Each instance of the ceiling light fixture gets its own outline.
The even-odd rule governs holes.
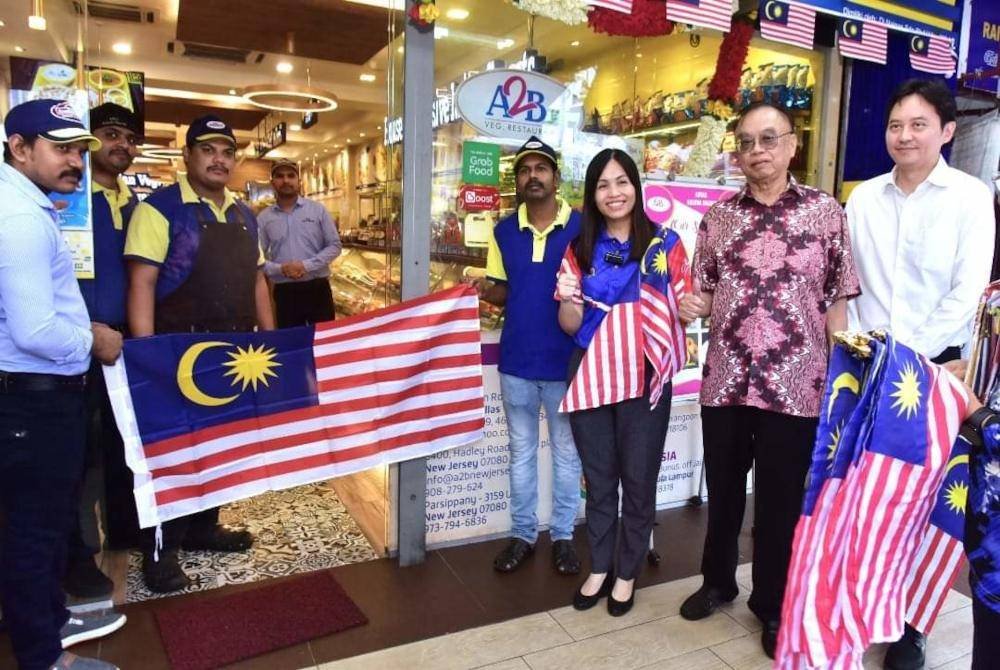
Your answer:
[[[228,94],[233,96],[237,95],[237,93],[236,89],[231,88],[228,90]]]
[[[361,81],[370,83],[376,81],[376,75],[369,73],[362,73],[359,78]]]
[[[360,132],[359,135],[359,137],[366,137],[366,133],[362,132]]]
[[[515,42],[513,39],[506,38],[497,41],[496,45],[498,50],[503,50],[508,49],[514,46]]]
[[[276,64],[275,69],[278,73],[284,74],[288,74],[292,72],[294,68],[293,64],[286,61],[281,61]]]
[[[4,20],[0,19],[0,28],[2,28],[6,26],[6,24]]]
[[[28,18],[28,27],[33,30],[45,31],[47,27],[47,22],[44,16],[42,0],[32,0],[31,5],[31,12]]]
[[[448,28],[443,26],[435,25],[434,28],[434,39],[443,39],[449,36],[450,32]]]
[[[309,112],[322,112],[336,110],[339,104],[335,94],[314,87],[291,84],[264,84],[246,87],[241,95],[243,99],[258,107],[276,111],[304,113]]]
[[[446,15],[447,18],[460,21],[467,19],[470,13],[469,11],[463,8],[454,8],[447,10]]]
[[[580,46],[581,42],[578,40],[574,40],[570,42],[570,46],[575,47],[576,47]]]
[[[14,45],[14,50],[19,53],[23,53],[25,51],[24,47],[23,47],[19,45]]]
[[[300,124],[291,124],[288,129],[294,132],[297,132],[302,130],[302,128]]]
[[[115,54],[122,55],[130,55],[132,52],[132,47],[130,43],[124,42],[117,42],[112,45],[112,50]]]

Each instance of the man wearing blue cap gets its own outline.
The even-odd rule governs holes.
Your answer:
[[[127,313],[130,334],[135,337],[177,332],[247,332],[259,328],[267,331],[274,327],[267,284],[263,271],[264,261],[258,245],[258,223],[251,210],[226,188],[235,166],[236,141],[231,128],[218,116],[206,115],[193,121],[187,132],[183,156],[187,170],[174,185],[158,191],[137,206],[127,229],[125,251],[129,274]],[[228,529],[219,524],[217,507],[162,524],[162,546],[156,556],[153,532],[145,532],[143,573],[147,589],[161,593],[181,590],[191,583],[178,562],[177,549],[234,552],[248,550],[254,539],[248,531]]]
[[[68,101],[36,100],[13,107],[4,121],[6,140],[0,174],[0,510],[7,519],[0,534],[0,601],[20,670],[76,669],[106,670],[115,666],[98,660],[78,658],[62,649],[112,632],[125,624],[125,616],[114,612],[71,617],[62,590],[68,534],[76,519],[78,489],[82,475],[86,433],[85,386],[91,356],[108,365],[120,355],[122,336],[103,323],[91,322],[75,277],[73,260],[59,229],[59,215],[48,193],[71,194],[82,185],[87,150],[99,149],[100,141],[88,132]]]
[[[79,522],[70,539],[67,574],[63,584],[67,593],[80,599],[109,598],[115,585],[96,566],[95,557],[100,547],[100,536],[96,522],[95,507],[99,502],[106,523],[104,529],[109,547],[120,549],[138,547],[138,524],[132,488],[132,474],[125,463],[123,442],[115,422],[100,363],[94,360],[88,374],[87,388],[88,426],[85,475],[81,491]],[[125,225],[139,202],[121,176],[132,164],[142,138],[142,123],[131,110],[113,103],[105,103],[90,110],[90,130],[101,142],[101,148],[91,153],[91,177],[92,225],[94,245],[94,277],[78,279],[91,319],[105,323],[120,333],[125,333],[125,307],[127,280],[124,261]]]
[[[519,149],[514,160],[516,187],[522,203],[514,214],[500,221],[493,230],[489,243],[486,271],[488,280],[479,286],[484,300],[505,306],[505,319],[500,344],[499,369],[504,410],[508,426],[510,455],[511,539],[495,558],[493,568],[501,573],[514,571],[533,553],[537,532],[539,423],[541,408],[545,408],[553,466],[552,511],[549,525],[553,567],[559,575],[577,574],[581,567],[572,540],[574,524],[580,502],[581,466],[566,414],[557,409],[566,391],[569,359],[575,345],[558,325],[558,303],[552,299],[556,275],[568,244],[578,236],[581,216],[558,195],[559,171],[555,149],[533,136]]]

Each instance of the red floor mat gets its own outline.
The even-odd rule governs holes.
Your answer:
[[[210,596],[157,611],[155,615],[167,655],[174,670],[208,670],[367,623],[367,619],[329,572],[323,571],[255,589],[217,597]]]

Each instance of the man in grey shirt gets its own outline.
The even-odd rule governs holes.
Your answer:
[[[341,242],[332,218],[322,205],[299,195],[300,182],[297,164],[286,160],[275,162],[271,172],[272,185],[276,196],[276,204],[268,207],[258,214],[260,244],[266,258],[265,273],[274,285],[277,326],[283,328],[334,320],[334,308],[331,288],[329,284],[330,264],[342,252]]]

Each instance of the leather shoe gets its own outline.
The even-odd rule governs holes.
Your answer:
[[[241,552],[250,548],[254,540],[253,536],[249,531],[232,529],[222,525],[217,525],[208,531],[194,532],[188,532],[182,543],[182,549],[190,551]]]
[[[143,575],[145,584],[148,590],[155,593],[169,593],[182,590],[190,585],[192,581],[184,572],[180,566],[176,552],[159,551],[159,560],[155,561],[152,554],[143,554]]]
[[[770,658],[774,659],[780,625],[779,621],[766,621],[763,625],[761,636],[761,642],[764,653]]]
[[[883,666],[885,670],[919,670],[925,666],[926,636],[907,624],[902,637],[888,647]]]
[[[65,592],[76,598],[83,599],[93,599],[110,597],[114,589],[114,584],[97,566],[93,557],[89,556],[71,563],[63,580],[63,585]]]
[[[556,540],[552,546],[552,558],[553,564],[557,572],[562,575],[574,575],[579,573],[581,568],[581,564],[571,540]]]
[[[581,593],[582,586],[574,593],[573,604],[574,609],[581,611],[588,610],[598,603],[601,598],[606,597],[610,594],[615,578],[613,574],[608,572],[600,588],[595,594],[588,596]]]
[[[680,614],[684,619],[693,621],[705,618],[712,614],[721,604],[729,602],[735,599],[735,594],[728,598],[717,589],[707,586],[703,586],[685,600],[680,609]]]
[[[610,592],[608,595],[607,600],[607,610],[610,615],[614,617],[619,617],[628,613],[633,608],[635,597],[635,585],[633,581],[633,588],[630,597],[625,601],[617,601]]]
[[[534,546],[519,538],[512,538],[507,546],[498,554],[494,560],[493,565],[496,571],[507,573],[514,571],[534,552]]]

